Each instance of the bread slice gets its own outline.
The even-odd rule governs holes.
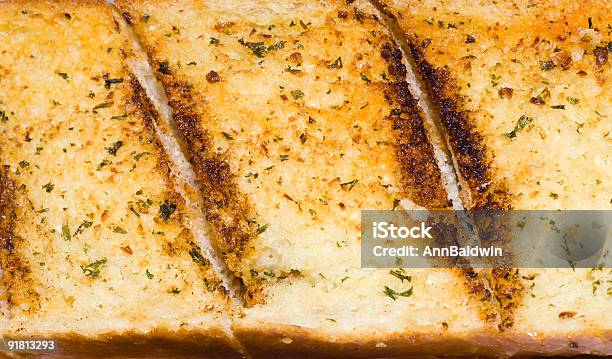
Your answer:
[[[116,20],[112,7],[102,1],[84,1],[3,1],[0,6],[0,223],[0,258],[6,287],[10,318],[2,333],[4,339],[44,338],[57,340],[58,351],[63,354],[94,356],[146,356],[213,355],[238,356],[229,328],[230,302],[191,233],[183,199],[175,191],[173,178],[152,127],[156,114],[139,84],[127,70],[125,62],[130,50]]]
[[[380,2],[384,11],[394,19],[405,35],[415,62],[430,92],[462,182],[462,195],[469,209],[602,209],[611,209],[612,180],[610,123],[610,64],[608,60],[611,44],[609,1],[554,2],[502,1],[494,2],[385,0]],[[575,353],[612,354],[612,303],[610,299],[611,269],[525,270],[494,270],[490,276],[491,286],[501,305],[503,338],[510,339],[509,352],[554,354]]]
[[[446,208],[450,206],[420,112],[404,81],[405,67],[400,50],[373,13],[373,8],[361,1],[350,5],[340,1],[120,1],[116,3],[140,38],[173,109],[173,119],[182,136],[206,204],[206,217],[215,230],[213,239],[231,269],[245,284],[247,308],[236,316],[232,329],[249,353],[258,356],[388,356],[414,354],[493,353],[497,328],[484,284],[469,270],[397,270],[360,268],[360,209]]]

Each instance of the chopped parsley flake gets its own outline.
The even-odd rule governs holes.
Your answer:
[[[54,184],[50,182],[49,182],[41,187],[48,193],[52,192],[54,188]]]
[[[92,226],[93,222],[92,221],[84,220],[77,228],[77,229],[74,234],[74,236],[76,236],[84,232],[85,230],[86,229]]]
[[[123,145],[123,141],[117,141],[111,146],[113,147],[108,147],[104,148],[108,151],[108,153],[114,156],[118,155],[117,154],[117,152]]]
[[[82,269],[85,276],[89,276],[95,279],[99,276],[101,267],[106,264],[107,260],[106,258],[102,258],[102,259],[96,261],[85,266],[81,265],[81,269]]]
[[[70,241],[71,239],[70,229],[68,225],[69,224],[63,224],[62,227],[62,238],[67,241]]]
[[[101,103],[93,107],[93,109],[94,111],[98,109],[107,108],[113,105],[115,103],[111,101],[112,102],[107,102]]]
[[[160,204],[160,214],[162,218],[166,221],[170,219],[171,215],[175,212],[176,208],[176,204],[165,201],[161,206]]]
[[[193,261],[198,264],[205,265],[205,266],[209,264],[208,260],[204,258],[200,252],[194,248],[192,248],[189,253]]]
[[[123,228],[119,226],[115,226],[113,229],[113,232],[116,233],[123,234],[127,234],[127,231]]]
[[[348,191],[352,190],[353,187],[358,183],[358,179],[354,179],[351,181],[345,182],[340,184],[341,188],[344,190],[348,190]]]
[[[263,226],[259,226],[258,224],[257,233],[259,235],[263,233],[268,229],[270,225],[268,224],[264,224]]]
[[[398,292],[391,288],[385,285],[384,294],[388,296],[395,301],[398,297],[410,297],[413,293],[413,287],[412,287],[407,290],[403,292]]]
[[[327,66],[328,69],[341,69],[343,66],[341,57],[338,57],[333,63]]]
[[[412,277],[406,274],[405,270],[402,268],[399,269],[390,271],[390,274],[399,279],[403,282],[405,280],[407,280],[409,282],[411,281]]]
[[[511,139],[516,137],[518,133],[520,133],[524,128],[526,126],[533,121],[533,118],[529,117],[525,115],[522,115],[517,122],[517,123],[512,131],[504,134],[506,137],[511,138]]]
[[[123,81],[123,79],[121,78],[116,78],[112,79],[105,79],[105,83],[104,87],[107,89],[110,89],[111,85],[114,84],[122,83]]]
[[[294,90],[293,90],[290,92],[293,99],[296,100],[297,100],[304,97],[304,92],[298,89]]]
[[[556,67],[555,63],[551,60],[547,61],[541,61],[543,60],[539,61],[541,71],[549,71],[555,68]]]

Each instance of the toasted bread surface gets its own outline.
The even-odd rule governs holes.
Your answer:
[[[384,10],[395,19],[406,35],[414,59],[435,103],[463,184],[463,197],[469,209],[520,209],[525,210],[610,209],[612,192],[610,89],[608,53],[610,49],[610,1],[554,2],[506,1],[451,2],[435,1],[381,0]],[[489,283],[500,303],[502,338],[511,338],[508,352],[557,354],[570,353],[611,354],[612,306],[608,289],[611,276],[610,269],[495,270],[490,272]]]
[[[223,353],[236,356],[232,340],[227,332],[230,307],[226,295],[191,234],[183,200],[175,191],[173,178],[152,127],[156,113],[141,87],[126,68],[125,61],[130,51],[108,4],[96,1],[3,1],[0,5],[0,114],[0,195],[1,261],[9,308],[9,321],[2,334],[6,338],[45,338],[58,340],[59,351],[103,356],[111,354],[137,356],[200,353]]]
[[[340,1],[197,1],[119,1],[118,6],[137,33],[150,57],[152,66],[166,90],[176,126],[181,133],[207,204],[206,218],[214,225],[216,242],[231,269],[246,285],[247,310],[237,316],[232,328],[250,352],[266,355],[282,352],[286,355],[305,355],[310,352],[335,356],[396,355],[414,353],[426,347],[426,352],[443,354],[447,348],[434,338],[455,338],[448,344],[463,354],[493,349],[483,338],[496,331],[486,289],[472,271],[446,270],[407,270],[403,280],[385,270],[360,269],[360,209],[446,208],[450,205],[422,121],[421,114],[404,81],[405,69],[400,50],[366,3],[346,4]],[[406,294],[392,299],[385,286]]]

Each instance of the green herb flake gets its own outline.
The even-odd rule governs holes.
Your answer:
[[[124,115],[113,116],[109,119],[113,120],[122,121],[126,119],[127,118],[127,114],[122,114]]]
[[[173,213],[174,213],[177,207],[176,204],[166,201],[161,205],[160,206],[160,211],[159,211],[162,218],[166,221],[168,221]]]
[[[3,123],[7,122],[9,118],[8,117],[4,111],[0,110],[0,122],[4,122]]]
[[[527,125],[533,121],[533,118],[529,117],[525,115],[522,115],[517,122],[517,123],[512,131],[504,134],[507,137],[511,139],[516,137]]]
[[[97,169],[98,171],[102,169],[102,168],[111,164],[112,162],[108,160],[104,159],[106,160],[104,160],[98,164]]]
[[[342,60],[341,57],[338,57],[333,63],[327,66],[328,69],[339,69],[343,68]]]
[[[123,141],[115,141],[111,147],[107,147],[105,148],[110,155],[115,156],[117,155],[117,151],[123,146]]]
[[[264,43],[262,42],[248,42],[243,40],[245,39],[239,39],[238,41],[241,45],[246,47],[250,49],[253,53],[253,54],[259,58],[264,58],[268,50]]]
[[[492,73],[490,74],[491,82],[492,86],[495,87],[499,84],[499,80],[501,80],[501,75],[498,76],[498,75]]]
[[[119,226],[115,226],[113,229],[113,232],[116,233],[123,234],[127,234],[127,231],[123,228]]]
[[[178,288],[174,287],[172,289],[168,291],[168,293],[175,294],[179,294],[180,292],[180,290]]]
[[[48,182],[48,183],[42,186],[42,187],[47,193],[51,193],[52,192],[54,188],[54,184],[50,182]]]
[[[571,97],[567,96],[569,97],[566,97],[567,102],[573,105],[575,105],[579,103],[581,101],[577,98]]]
[[[281,161],[281,162],[286,161],[289,159],[289,155],[285,154],[281,154],[279,157]]]
[[[395,210],[400,204],[400,200],[396,198],[393,201],[393,205],[392,210]]]
[[[293,90],[290,92],[293,99],[296,100],[297,100],[304,97],[304,92],[298,89],[294,90]]]
[[[73,235],[74,236],[76,236],[84,232],[85,230],[86,229],[91,227],[93,223],[92,221],[84,220],[77,228],[77,229]]]
[[[107,102],[101,103],[93,107],[93,109],[94,111],[99,109],[111,107],[114,103],[114,102],[110,101],[112,102]]]
[[[366,82],[371,82],[371,81],[365,74],[361,73],[360,74],[361,81],[362,80]]]
[[[189,253],[192,259],[196,264],[200,264],[206,266],[210,263],[209,262],[206,258],[205,259],[202,255],[197,249],[193,248],[192,248]]]
[[[142,157],[150,154],[151,153],[144,151],[146,152],[137,153],[139,154],[134,155],[134,159],[137,161],[139,161]]]
[[[390,274],[399,279],[403,282],[405,280],[407,280],[409,282],[411,281],[412,277],[406,274],[405,270],[403,268],[399,268],[399,269],[390,271]]]
[[[116,84],[122,83],[124,81],[123,78],[114,78],[110,79],[105,79],[105,83],[104,87],[108,90],[110,90],[111,86],[111,85]]]
[[[348,182],[340,183],[341,188],[348,191],[352,190],[354,186],[358,183],[358,179],[354,179]]]
[[[385,285],[384,294],[388,296],[395,301],[398,297],[410,297],[413,293],[413,287],[412,287],[407,290],[403,292],[398,292],[391,288]]]
[[[257,231],[257,235],[259,235],[263,233],[268,229],[270,225],[269,224],[265,224],[262,226],[258,225]]]
[[[555,68],[556,66],[553,60],[546,61],[542,61],[542,59],[539,63],[541,71],[549,71]]]
[[[67,81],[68,81],[69,78],[67,73],[61,72],[57,72],[55,73],[63,79]]]
[[[81,265],[81,268],[85,276],[89,276],[94,279],[99,277],[101,267],[107,263],[107,259],[106,258],[102,258],[102,259],[96,261],[85,266]]]
[[[216,45],[220,44],[220,40],[216,38],[212,37],[210,37],[210,39],[209,43],[212,45]]]
[[[152,273],[151,274],[147,268],[145,273],[148,279],[153,279],[154,277],[154,275]]]
[[[63,224],[62,227],[62,232],[61,234],[63,239],[67,241],[69,241],[71,240],[71,236],[70,229],[68,224]]]

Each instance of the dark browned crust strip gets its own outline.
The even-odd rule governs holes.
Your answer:
[[[29,303],[29,311],[33,313],[40,308],[39,294],[33,287],[34,280],[29,265],[22,260],[19,251],[19,247],[23,239],[16,236],[14,232],[16,220],[15,206],[16,194],[17,190],[15,182],[10,177],[10,166],[0,165],[0,263],[3,273],[3,279],[7,294],[8,304],[17,306],[24,303]]]
[[[402,169],[402,179],[404,190],[413,201],[420,206],[427,208],[447,208],[452,205],[444,186],[440,170],[435,158],[434,150],[423,124],[423,117],[417,101],[412,95],[405,79],[407,71],[402,61],[403,53],[395,42],[388,42],[382,45],[381,53],[382,57],[388,64],[388,69],[392,82],[386,83],[384,89],[385,97],[389,104],[398,106],[386,118],[392,121],[396,141],[395,146],[396,158]]]
[[[437,68],[427,61],[424,53],[426,42],[421,42],[414,36],[408,38],[411,52],[420,73],[425,81],[451,148],[451,152],[455,158],[458,168],[459,175],[466,181],[469,187],[471,200],[470,209],[502,210],[511,208],[510,196],[506,184],[492,180],[491,167],[491,159],[486,156],[488,152],[482,136],[474,126],[470,118],[470,112],[466,110],[464,105],[465,99],[460,95],[455,81],[446,68]]]

